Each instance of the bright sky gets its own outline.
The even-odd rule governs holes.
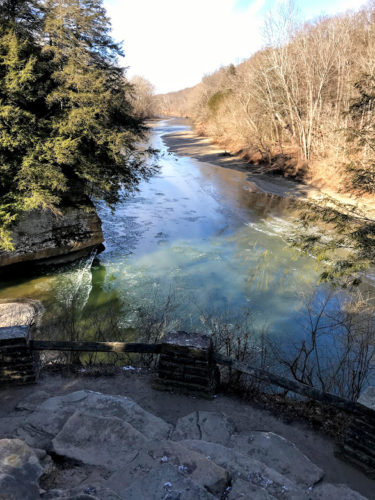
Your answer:
[[[128,76],[140,75],[148,79],[155,87],[157,93],[163,93],[195,85],[205,75],[224,65],[232,63],[236,64],[249,57],[263,45],[261,30],[267,14],[285,0],[104,0],[104,4],[112,21],[114,39],[124,42],[125,55],[124,64],[129,67]],[[332,14],[342,12],[348,9],[357,9],[366,2],[360,0],[300,0],[296,2],[304,19],[311,19],[322,14]]]

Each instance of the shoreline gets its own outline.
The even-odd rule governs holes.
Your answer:
[[[243,188],[252,192],[256,192],[288,199],[320,205],[324,201],[327,207],[340,212],[350,214],[354,217],[371,221],[375,221],[375,201],[364,201],[352,196],[318,188],[314,186],[268,172],[263,165],[256,165],[245,160],[238,155],[229,153],[214,142],[212,138],[199,136],[194,130],[193,124],[186,119],[166,116],[165,120],[181,121],[191,129],[162,135],[162,139],[170,152],[182,156],[188,156],[202,162],[229,169],[240,171],[246,173],[247,186]]]

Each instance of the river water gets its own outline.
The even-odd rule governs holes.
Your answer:
[[[98,319],[107,312],[125,329],[131,327],[140,310],[160,311],[167,301],[174,304],[167,327],[191,330],[203,330],[202,317],[220,317],[226,321],[234,321],[244,310],[251,311],[253,325],[281,338],[295,338],[301,335],[301,324],[306,317],[305,298],[314,292],[323,296],[327,291],[327,285],[318,285],[319,267],[314,259],[300,254],[285,243],[285,235],[293,225],[295,215],[288,206],[288,201],[250,191],[245,172],[229,169],[170,153],[163,141],[163,135],[188,127],[173,120],[165,119],[153,126],[150,139],[151,145],[161,151],[159,172],[147,182],[143,182],[138,193],[119,204],[114,214],[104,204],[98,203],[98,211],[103,223],[106,250],[102,253],[62,267],[48,268],[26,277],[20,277],[1,283],[0,298],[28,297],[43,300],[47,316],[54,314],[59,304],[73,304],[86,317],[99,312]]]

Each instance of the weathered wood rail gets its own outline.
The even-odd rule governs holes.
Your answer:
[[[274,385],[316,401],[330,405],[349,412],[356,413],[367,414],[375,419],[375,412],[371,409],[361,404],[341,397],[333,394],[321,391],[311,386],[306,385],[302,383],[270,372],[224,356],[215,352],[213,356],[216,363],[230,367],[245,374],[249,375],[270,385]]]
[[[222,355],[214,351],[212,355],[214,361],[218,364],[230,367],[238,371],[274,386],[279,387],[313,400],[336,407],[349,412],[369,415],[375,419],[375,412],[369,408],[361,404],[330,393],[325,392],[297,381],[281,376]],[[162,350],[162,343],[155,344],[139,343],[112,342],[74,341],[53,341],[31,340],[30,345],[31,350],[36,351],[52,350],[59,351],[92,352],[105,352],[128,353],[160,354]]]
[[[161,350],[161,344],[134,343],[116,342],[102,342],[86,341],[82,342],[76,341],[41,341],[33,340],[29,342],[31,350],[38,351],[50,350],[58,351],[93,352],[105,352],[128,353],[145,353],[158,354]]]
[[[351,422],[347,428],[345,437],[338,445],[338,456],[361,468],[371,477],[375,477],[375,411],[361,404],[318,389],[222,355],[213,350],[210,337],[186,332],[169,332],[158,344],[114,342],[47,341],[31,339],[27,327],[16,327],[12,328],[0,328],[0,383],[31,383],[37,381],[37,370],[33,360],[38,351],[61,351],[151,354],[159,355],[158,376],[154,382],[154,387],[163,390],[175,390],[211,398],[215,391],[217,365],[226,366],[268,384],[282,388],[312,400],[335,407],[350,414]]]
[[[350,423],[347,426],[344,437],[336,443],[336,456],[348,462],[364,471],[370,478],[375,478],[375,411],[370,408],[359,403],[338,396],[333,394],[321,391],[315,388],[301,383],[246,364],[221,355],[215,352],[213,356],[216,363],[227,366],[267,383],[271,385],[277,386],[301,395],[308,398],[343,410],[351,415]]]

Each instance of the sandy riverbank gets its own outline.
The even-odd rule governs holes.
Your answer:
[[[247,172],[247,185],[243,187],[252,191],[266,193],[282,197],[295,198],[300,200],[321,203],[323,199],[330,207],[343,210],[345,204],[349,209],[353,208],[358,210],[358,214],[367,218],[375,220],[375,201],[367,197],[356,197],[326,189],[319,189],[311,185],[305,184],[277,175],[267,173],[267,168],[263,165],[256,165],[248,162],[239,156],[229,154],[223,149],[216,145],[208,138],[198,136],[193,129],[182,131],[178,131],[163,136],[163,140],[170,151],[180,156],[188,156],[197,160],[225,168]],[[177,124],[189,125],[187,120],[175,118],[169,118]]]

